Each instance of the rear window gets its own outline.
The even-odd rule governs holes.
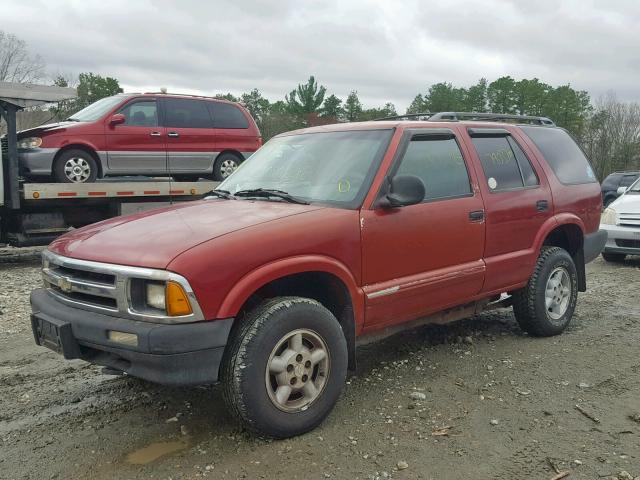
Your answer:
[[[165,101],[165,126],[179,128],[211,128],[211,119],[208,111],[205,102],[197,100],[185,99],[179,99],[167,98]]]
[[[580,184],[597,182],[595,175],[587,159],[582,151],[576,143],[566,131],[558,128],[521,126],[522,131],[527,134],[541,152],[559,180],[563,183],[568,184]]]
[[[229,129],[247,129],[249,125],[245,116],[239,108],[234,105],[220,102],[208,102],[209,108],[213,120],[214,128]]]

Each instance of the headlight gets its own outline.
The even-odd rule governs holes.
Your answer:
[[[605,210],[601,216],[601,224],[616,225],[617,223],[617,214],[616,210],[610,207],[606,209]]]
[[[186,292],[180,283],[173,281],[160,282],[156,281],[139,279],[132,279],[131,288],[131,306],[137,313],[151,313],[154,311],[163,315],[172,316],[182,316],[189,315],[194,312]]]
[[[40,147],[42,143],[42,138],[38,137],[27,137],[29,138],[24,138],[18,141],[16,146],[20,149],[28,149]]]

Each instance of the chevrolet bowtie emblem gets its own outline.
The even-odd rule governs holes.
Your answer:
[[[69,293],[67,292],[71,292],[72,288],[71,282],[68,279],[64,278],[60,278],[57,283],[58,287],[64,292]]]

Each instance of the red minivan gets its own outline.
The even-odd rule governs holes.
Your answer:
[[[139,94],[122,94],[104,98],[92,104],[60,123],[45,125],[20,132],[18,136],[19,157],[22,175],[29,178],[51,176],[58,182],[75,183],[93,182],[99,177],[129,175],[170,176],[181,182],[206,177],[221,180],[230,175],[242,161],[258,149],[262,142],[260,132],[249,112],[239,104],[214,98],[160,93]]]

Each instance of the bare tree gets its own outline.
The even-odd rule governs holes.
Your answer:
[[[41,79],[44,75],[44,62],[40,56],[31,54],[28,49],[26,42],[13,35],[0,30],[0,81],[20,83],[33,83]]]

